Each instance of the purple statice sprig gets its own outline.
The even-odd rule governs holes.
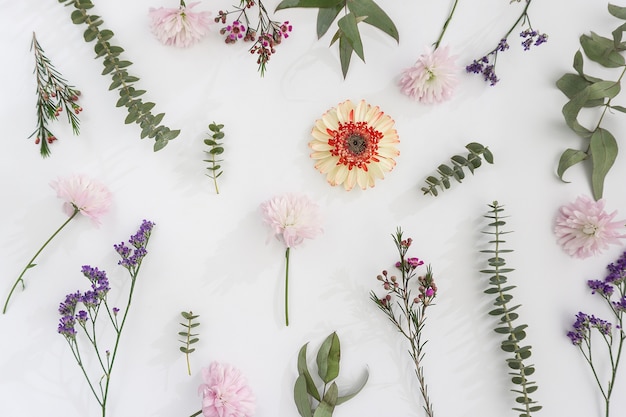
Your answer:
[[[576,319],[571,330],[566,333],[572,344],[578,347],[592,370],[593,375],[604,401],[605,411],[605,416],[610,416],[610,402],[614,387],[626,335],[623,328],[623,318],[626,311],[626,252],[624,252],[617,261],[607,266],[608,273],[604,280],[587,280],[587,286],[591,289],[591,293],[602,297],[609,308],[614,319],[614,324],[606,320],[581,312],[576,315]],[[598,355],[600,349],[605,350],[611,367],[611,376],[605,386],[602,382],[596,369],[597,363],[593,361]],[[593,334],[597,332],[604,343],[599,345],[592,343]]]
[[[431,267],[428,265],[425,275],[417,276],[416,269],[424,264],[422,260],[412,257],[407,257],[407,253],[413,241],[411,238],[403,239],[403,231],[399,227],[393,236],[400,258],[395,267],[400,271],[400,279],[384,270],[377,277],[386,293],[383,297],[378,297],[374,291],[370,291],[370,298],[408,341],[410,345],[409,352],[414,364],[422,398],[424,403],[423,407],[428,417],[432,417],[434,413],[432,404],[429,398],[422,363],[425,354],[424,349],[426,342],[421,340],[422,332],[425,325],[427,308],[432,305],[437,293],[437,287],[434,281]],[[413,297],[411,287],[415,286],[416,280],[418,295]]]
[[[112,371],[118,351],[121,336],[131,305],[136,282],[143,259],[148,253],[146,248],[155,223],[144,220],[136,233],[130,237],[127,244],[123,242],[113,246],[121,258],[118,263],[128,271],[131,280],[127,301],[123,311],[117,307],[110,307],[107,299],[111,287],[105,271],[88,265],[82,267],[81,272],[90,281],[90,289],[83,292],[79,291],[68,294],[60,305],[58,311],[61,316],[58,326],[58,331],[67,341],[71,351],[102,411],[102,417],[106,417],[106,410]],[[91,375],[84,366],[82,356],[87,349],[82,344],[87,344],[91,349],[99,366],[99,375]],[[102,341],[100,328],[107,323],[107,318],[114,331],[113,349],[101,350]],[[100,314],[104,308],[107,314]]]
[[[528,10],[532,0],[527,0],[524,8],[512,26],[492,50],[480,58],[476,59],[470,64],[466,66],[466,72],[470,73],[481,74],[484,80],[490,84],[490,86],[494,86],[500,81],[495,72],[498,53],[503,52],[509,49],[508,39],[515,29],[520,25],[527,25],[527,28],[519,34],[523,38],[521,44],[525,51],[529,50],[533,45],[538,46],[547,42],[548,38],[547,34],[539,32],[533,29],[529,19]]]
[[[272,55],[276,52],[276,48],[283,40],[288,38],[293,28],[289,21],[282,22],[273,20],[270,16],[261,0],[240,0],[239,6],[234,6],[234,10],[220,10],[214,20],[217,24],[218,22],[226,25],[220,29],[220,34],[225,36],[224,40],[226,44],[233,44],[241,41],[253,43],[249,50],[252,55],[256,55],[258,67],[261,76],[265,76],[266,66]],[[231,14],[235,15],[235,19],[231,22],[227,24],[227,17]],[[257,18],[251,17],[253,8],[256,8]],[[256,25],[252,22],[256,21]]]

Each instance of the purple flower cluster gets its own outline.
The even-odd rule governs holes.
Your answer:
[[[133,250],[123,242],[113,246],[122,259],[117,263],[120,265],[128,269],[137,267],[141,261],[147,254],[146,248],[154,223],[144,219],[138,231],[130,237],[128,243],[135,248]]]
[[[472,64],[466,66],[466,72],[478,74],[482,74],[484,80],[489,82],[490,86],[494,86],[499,80],[495,73],[495,64],[498,52],[506,51],[509,47],[506,38],[502,38],[494,50],[489,53],[478,60],[474,60]]]
[[[520,33],[520,37],[525,38],[521,43],[525,51],[529,50],[532,45],[538,46],[542,44],[547,42],[548,35],[544,33],[540,33],[535,30],[529,28],[525,30]]]
[[[568,332],[567,335],[574,345],[580,346],[583,341],[588,339],[590,328],[596,328],[602,335],[607,336],[611,335],[612,328],[612,324],[607,321],[597,318],[593,315],[590,316],[582,312],[579,312],[576,317],[576,321],[573,325],[573,330]]]
[[[58,327],[58,333],[69,339],[75,339],[76,333],[75,327],[76,323],[82,326],[88,321],[89,315],[87,311],[81,309],[76,315],[75,313],[78,303],[82,303],[87,310],[96,310],[99,306],[102,300],[105,300],[106,296],[110,289],[109,282],[105,272],[87,265],[82,267],[82,273],[91,281],[91,289],[82,293],[79,291],[66,295],[65,301],[60,304],[58,312],[61,316]]]

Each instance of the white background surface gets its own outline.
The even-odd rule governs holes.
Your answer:
[[[527,323],[539,389],[533,396],[543,407],[542,416],[600,416],[603,408],[588,368],[565,334],[579,310],[609,318],[604,306],[585,288],[586,279],[603,279],[606,265],[619,257],[624,247],[616,246],[599,256],[585,260],[572,259],[557,246],[552,230],[557,207],[591,191],[582,165],[566,173],[572,184],[564,184],[554,174],[561,151],[581,142],[565,125],[560,110],[566,99],[555,87],[555,80],[570,70],[579,35],[593,30],[606,36],[620,23],[609,15],[604,1],[576,0],[536,1],[529,10],[534,28],[549,34],[549,43],[524,53],[513,32],[510,50],[500,54],[496,71],[502,82],[491,88],[477,76],[464,74],[453,100],[437,107],[413,103],[395,87],[400,73],[437,37],[452,2],[380,1],[400,31],[400,45],[373,29],[362,28],[367,65],[354,57],[347,79],[342,80],[336,47],[328,48],[330,37],[315,39],[315,10],[286,10],[275,14],[276,20],[290,20],[295,29],[271,59],[265,78],[260,78],[246,44],[224,45],[217,25],[200,44],[181,50],[159,44],[149,31],[148,7],[176,7],[176,0],[97,0],[93,13],[100,15],[133,65],[129,68],[168,126],[183,132],[159,153],[152,153],[152,140],[139,140],[140,127],[123,123],[127,110],[115,107],[118,92],[108,91],[109,77],[100,75],[102,65],[82,38],[84,27],[71,24],[70,11],[53,0],[0,1],[0,40],[2,48],[0,120],[2,125],[0,232],[0,291],[3,297],[31,255],[66,218],[48,182],[58,177],[82,172],[107,184],[115,195],[112,209],[98,230],[85,217],[74,220],[40,256],[37,267],[26,273],[27,291],[16,293],[7,315],[0,317],[0,416],[96,416],[100,413],[62,337],[57,334],[58,305],[67,293],[88,287],[79,269],[86,263],[107,270],[113,287],[109,299],[126,295],[126,276],[111,245],[132,235],[144,217],[156,223],[114,369],[108,416],[185,417],[200,409],[200,369],[216,359],[240,367],[257,396],[257,417],[297,416],[292,397],[298,349],[309,340],[311,357],[327,334],[336,329],[343,345],[340,389],[351,388],[367,365],[371,378],[361,394],[335,410],[335,416],[422,416],[421,401],[405,343],[368,298],[370,289],[380,293],[376,276],[398,258],[390,235],[400,225],[415,242],[410,254],[432,264],[439,289],[437,305],[429,310],[425,336],[429,339],[424,368],[436,416],[497,417],[515,414],[500,336],[494,333],[483,269],[487,204],[497,199],[507,207],[510,254],[506,257],[516,289],[514,301],[522,303],[520,323]],[[325,111],[347,99],[364,99],[394,117],[401,142],[396,169],[367,191],[331,187],[313,167],[307,146],[311,126]],[[51,126],[58,139],[45,161],[28,136],[35,127],[34,60],[29,48],[32,30],[59,71],[82,92],[81,136],[73,137],[65,121]],[[257,205],[271,196],[291,191],[303,191],[320,204],[324,219],[324,234],[291,252],[291,327],[284,328],[282,311],[284,250],[262,223]],[[464,66],[493,48],[518,15],[523,5],[503,0],[461,1],[445,40]],[[419,192],[424,179],[472,140],[491,147],[496,160],[434,199]],[[205,173],[204,139],[211,121],[225,123],[225,160],[219,196]],[[190,309],[201,315],[200,340],[192,359],[193,376],[187,377],[184,356],[178,351],[179,311]],[[604,186],[608,210],[626,211],[623,183],[626,160],[620,155]],[[626,375],[620,375],[613,401],[613,416],[625,414]],[[626,132],[623,114],[604,119],[620,143]],[[196,8],[216,12],[231,5],[228,0],[204,2]]]

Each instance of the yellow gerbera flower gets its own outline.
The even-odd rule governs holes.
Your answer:
[[[396,163],[393,158],[400,154],[396,146],[399,142],[397,131],[393,128],[395,122],[377,106],[372,106],[363,100],[356,105],[348,100],[326,112],[322,117],[316,121],[312,132],[313,140],[309,141],[309,146],[313,151],[310,156],[316,161],[315,166],[322,174],[327,174],[327,181],[333,186],[343,184],[345,189],[349,191],[357,184],[363,189],[374,187],[375,179],[383,179],[386,172],[390,172],[394,167]]]

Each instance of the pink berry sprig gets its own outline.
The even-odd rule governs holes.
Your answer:
[[[226,25],[220,29],[220,34],[224,36],[224,40],[226,44],[233,44],[240,40],[244,42],[251,42],[250,53],[257,56],[257,62],[261,76],[265,76],[266,66],[272,55],[276,52],[276,48],[284,39],[288,38],[293,26],[288,21],[280,22],[272,20],[269,15],[261,0],[240,0],[240,6],[235,6],[235,10],[227,11],[220,10],[213,21]],[[257,15],[256,19],[251,18],[252,10],[256,5]],[[227,23],[229,14],[234,14],[235,18],[232,22]],[[250,22],[256,21],[256,25]]]

